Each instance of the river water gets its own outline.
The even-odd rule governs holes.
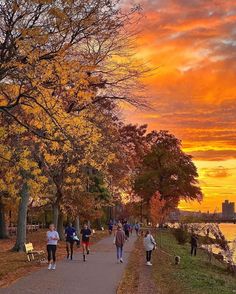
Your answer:
[[[219,225],[220,228],[222,232],[228,241],[232,241],[236,240],[236,224],[227,223],[223,223]],[[234,252],[234,261],[236,264],[236,249]],[[231,246],[234,246],[233,243],[228,244]]]
[[[220,228],[222,232],[225,236],[228,241],[232,241],[236,239],[236,224],[230,223],[223,223],[219,225]]]

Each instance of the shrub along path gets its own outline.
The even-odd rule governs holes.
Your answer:
[[[111,294],[116,293],[116,290],[121,278],[129,255],[133,248],[136,238],[132,236],[125,246],[124,264],[116,264],[115,247],[113,244],[113,237],[106,237],[100,241],[92,248],[91,253],[88,257],[88,261],[84,262],[83,263],[81,254],[76,254],[73,261],[67,260],[63,260],[57,263],[57,269],[54,271],[49,271],[46,267],[23,278],[8,288],[0,289],[0,294],[17,294],[26,293],[37,294],[41,293],[48,294],[68,294],[72,293],[89,294],[102,294],[107,293]]]

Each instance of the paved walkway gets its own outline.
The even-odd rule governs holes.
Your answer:
[[[82,260],[82,253],[76,254],[73,261],[67,260],[63,260],[57,263],[57,269],[54,271],[49,271],[46,267],[27,276],[21,279],[7,289],[0,289],[0,294],[40,294],[73,294],[77,293],[82,294],[111,294],[115,293],[123,272],[125,266],[127,262],[127,258],[133,247],[135,237],[131,237],[129,241],[125,245],[124,264],[116,264],[115,247],[113,244],[113,237],[107,237],[98,242],[95,246],[91,248],[91,253],[88,257],[88,261],[84,262]]]

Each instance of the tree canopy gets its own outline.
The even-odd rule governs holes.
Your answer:
[[[180,141],[173,135],[166,131],[161,131],[159,132],[152,132],[146,136],[149,147],[149,149],[144,157],[138,173],[135,179],[134,188],[137,194],[141,196],[145,201],[149,202],[154,194],[158,194],[160,199],[165,201],[166,208],[171,207],[176,207],[181,199],[187,200],[196,200],[200,201],[202,198],[202,193],[197,181],[198,175],[197,170],[192,160],[191,156],[183,152]]]

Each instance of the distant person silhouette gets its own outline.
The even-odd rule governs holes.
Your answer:
[[[191,256],[194,256],[192,255],[196,256],[197,252],[198,242],[198,238],[196,234],[192,234],[190,242],[191,246]]]

